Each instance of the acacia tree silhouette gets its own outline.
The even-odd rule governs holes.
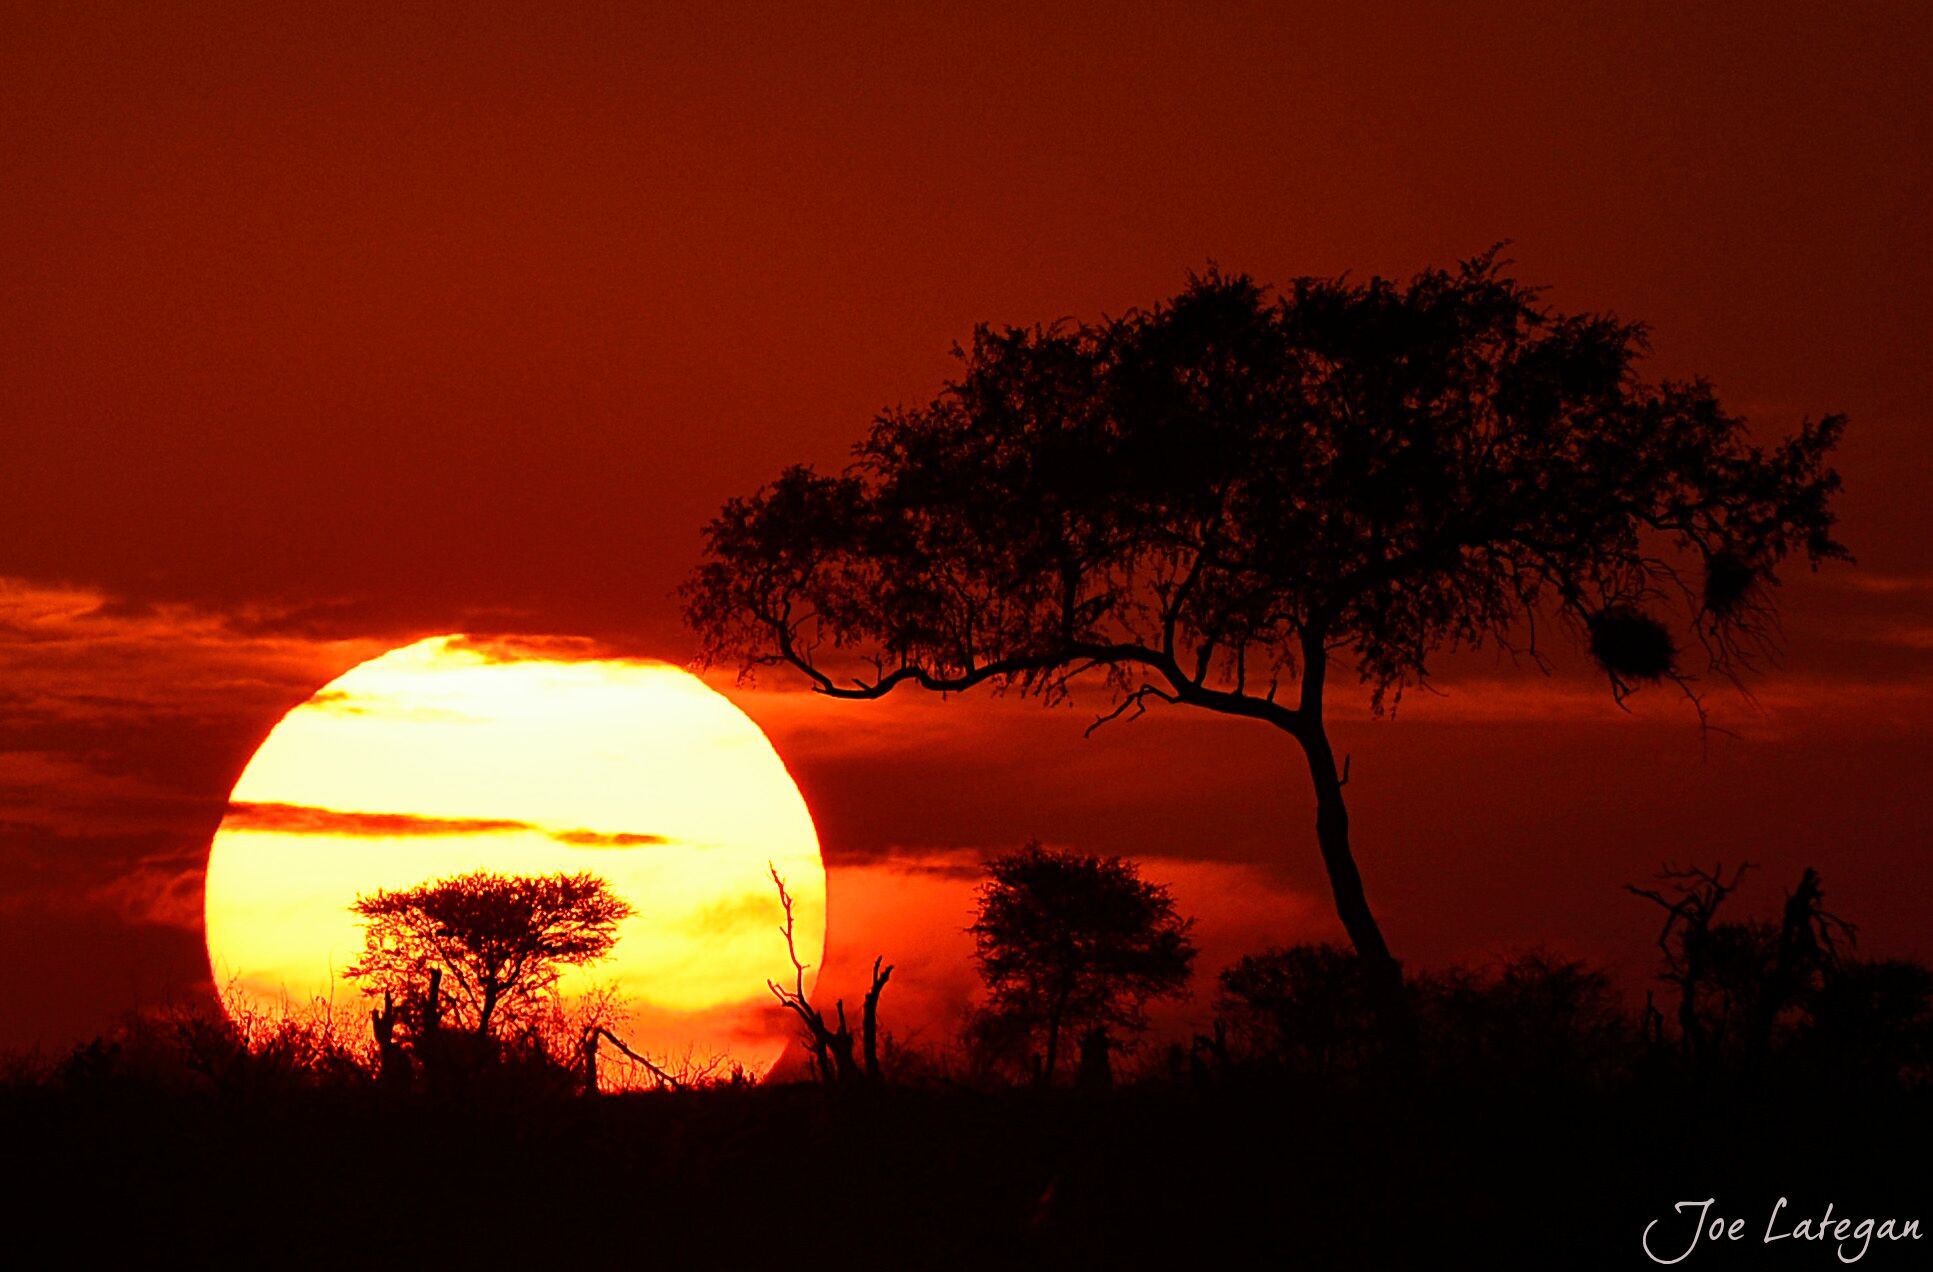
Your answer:
[[[613,893],[604,879],[590,871],[526,877],[477,871],[394,891],[381,890],[359,897],[351,908],[365,920],[364,953],[342,973],[364,983],[365,992],[384,995],[386,1017],[393,1001],[415,1005],[417,1020],[439,1019],[444,1013],[481,1039],[499,1038],[503,1028],[520,1022],[561,977],[563,967],[584,965],[605,957],[616,943],[616,925],[633,913],[632,907]],[[425,1002],[425,985],[434,985],[437,1001]]]
[[[1143,1010],[1149,999],[1184,994],[1196,952],[1188,936],[1192,921],[1178,916],[1167,888],[1143,881],[1132,862],[1057,851],[1034,843],[989,861],[974,923],[975,955],[989,997],[983,1012],[993,1023],[1040,1036],[1044,1050],[1040,1080],[1053,1081],[1064,1035],[1113,1026],[1134,1033],[1144,1028]]]
[[[681,593],[708,658],[797,668],[826,696],[871,700],[907,684],[947,693],[985,684],[1060,701],[1083,676],[1104,684],[1111,703],[1096,725],[1162,701],[1267,722],[1299,744],[1315,789],[1317,839],[1340,919],[1385,1001],[1398,1002],[1402,974],[1371,911],[1350,842],[1345,782],[1324,718],[1332,670],[1354,670],[1378,713],[1425,678],[1439,652],[1493,643],[1532,655],[1550,618],[1587,648],[1618,699],[1647,682],[1692,682],[1673,623],[1704,651],[1704,669],[1734,675],[1766,638],[1779,567],[1796,553],[1818,562],[1847,555],[1831,535],[1837,475],[1825,464],[1844,422],[1831,415],[1764,449],[1702,380],[1648,383],[1637,375],[1646,329],[1605,315],[1557,313],[1505,273],[1495,249],[1452,270],[1426,270],[1408,283],[1303,278],[1278,295],[1245,276],[1209,271],[1164,305],[1095,324],[976,330],[959,375],[927,406],[885,411],[839,476],[796,465],[751,497],[731,499],[706,529],[706,556]]]

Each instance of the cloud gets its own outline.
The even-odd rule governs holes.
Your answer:
[[[1923,676],[1854,679],[1807,675],[1783,675],[1747,682],[1743,691],[1720,680],[1697,685],[1711,724],[1727,732],[1761,740],[1789,736],[1795,729],[1845,728],[1849,723],[1868,733],[1921,729],[1933,708],[1933,679]],[[1464,682],[1450,686],[1443,697],[1406,699],[1399,720],[1413,725],[1557,725],[1611,727],[1646,725],[1681,728],[1696,727],[1696,711],[1671,685],[1632,697],[1621,710],[1604,691],[1581,683],[1535,679],[1524,683]]]
[[[140,860],[131,870],[88,892],[87,899],[107,906],[126,922],[176,927],[200,932],[203,919],[205,871],[197,853],[188,861],[177,853],[162,853]]]
[[[547,832],[552,839],[574,847],[597,848],[624,848],[660,845],[672,842],[669,837],[657,834],[624,832],[610,833],[579,829]]]
[[[674,841],[663,835],[635,832],[603,832],[585,829],[555,830],[517,819],[437,817],[406,813],[347,810],[283,803],[238,801],[230,804],[221,829],[232,832],[382,838],[518,833],[537,833],[576,848],[629,848],[667,844]]]
[[[72,834],[33,822],[0,820],[0,920],[11,924],[24,914],[53,912],[101,918],[110,913],[147,923],[150,916],[123,912],[146,907],[133,904],[143,889],[123,882],[134,874],[166,885],[154,891],[179,891],[174,877],[192,872],[198,887],[206,842],[195,843],[164,832],[148,830]]]
[[[1855,573],[1844,578],[1844,585],[1854,590],[1883,595],[1894,595],[1933,592],[1933,575],[1896,575],[1865,573]]]
[[[938,774],[1014,756],[1027,745],[1043,745],[1063,768],[1094,752],[1094,744],[1141,744],[1153,733],[1176,745],[1197,745],[1196,733],[1228,718],[1191,708],[1152,707],[1144,717],[1111,722],[1088,738],[1082,731],[1112,700],[1099,686],[1086,687],[1070,711],[1014,696],[925,694],[907,690],[878,701],[854,703],[828,699],[805,687],[733,689],[718,685],[767,732],[783,755],[821,765],[838,760],[897,765],[919,762]],[[1423,687],[1411,689],[1380,718],[1370,708],[1367,691],[1344,680],[1333,684],[1325,714],[1333,724],[1361,727],[1564,727],[1622,731],[1637,726],[1697,729],[1698,708],[1673,684],[1648,687],[1619,704],[1602,678],[1580,670],[1547,675],[1531,667],[1496,669],[1481,655],[1467,656]],[[1715,674],[1690,682],[1712,726],[1746,736],[1781,736],[1794,727],[1853,723],[1872,732],[1921,727],[1933,710],[1933,680],[1922,666],[1872,667],[1846,673],[1770,671],[1743,676],[1741,686]],[[1933,649],[1933,624],[1876,628],[1872,637],[1903,650]]]
[[[473,629],[450,639],[447,648],[477,653],[490,663],[510,663],[528,661],[564,662],[609,661],[651,665],[667,665],[662,660],[625,654],[614,644],[589,637],[558,635],[532,635],[484,632]]]
[[[389,648],[391,641],[370,639],[320,640],[265,630],[249,613],[217,614],[181,605],[123,603],[100,591],[0,578],[0,669],[12,697],[11,710],[60,719],[107,723],[148,720],[162,713],[179,723],[272,718],[348,668]]]
[[[721,939],[738,930],[761,929],[780,924],[782,912],[775,891],[763,891],[722,898],[701,907],[683,921],[683,926],[695,936],[711,939]]]
[[[1933,650],[1933,625],[1900,623],[1889,626],[1876,633],[1873,639],[1880,642],[1917,650]]]
[[[442,818],[403,813],[349,811],[294,804],[232,802],[222,828],[229,831],[327,835],[377,838],[505,833],[538,830],[532,824],[517,820],[477,818]]]
[[[906,874],[942,878],[976,878],[984,872],[984,862],[989,855],[1019,845],[1005,842],[992,845],[931,844],[900,841],[860,841],[842,839],[824,846],[827,868],[880,869]]]
[[[64,726],[44,727],[36,732],[41,745],[31,749],[21,744],[22,725],[0,726],[0,819],[91,833],[122,833],[158,831],[205,836],[220,798],[182,790],[138,772],[112,771],[107,767],[116,757],[102,751],[90,731]]]

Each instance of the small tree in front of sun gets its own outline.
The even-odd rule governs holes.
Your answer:
[[[988,999],[972,1026],[979,1037],[1023,1038],[1040,1046],[1039,1077],[1050,1084],[1068,1045],[1104,1028],[1138,1033],[1145,1027],[1144,1008],[1151,999],[1185,995],[1196,951],[1188,936],[1193,921],[1179,916],[1167,887],[1142,881],[1134,862],[1044,848],[1032,843],[988,862],[989,880],[980,887],[977,919],[970,929]]]
[[[501,1041],[538,1022],[565,968],[601,961],[615,946],[617,925],[634,910],[592,871],[525,877],[478,870],[405,889],[358,896],[352,908],[365,922],[363,954],[343,974],[362,983],[364,992],[400,1005],[417,1028],[429,1016],[488,1041]],[[427,1000],[433,972],[438,973],[435,1003]]]

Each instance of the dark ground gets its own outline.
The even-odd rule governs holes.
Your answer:
[[[87,1079],[15,1084],[0,1091],[9,1233],[89,1266],[120,1257],[142,1265],[419,1267],[888,1268],[1646,1268],[1639,1234],[1655,1218],[1666,1257],[1681,1251],[1690,1227],[1671,1213],[1674,1202],[1717,1196],[1716,1213],[1746,1219],[1742,1242],[1700,1245],[1679,1267],[1823,1268],[1842,1265],[1833,1242],[1762,1242],[1773,1203],[1788,1196],[1786,1219],[1818,1214],[1933,1219],[1932,1102],[1924,1092],[1648,1096],[1639,1091],[1439,1090],[1384,1098],[1273,1085],[1151,1086],[1107,1093],[890,1089],[841,1095],[806,1086],[570,1098],[389,1099],[370,1086],[298,1090],[252,1098]],[[1933,1265],[1933,1241],[1873,1245],[1864,1266],[1910,1268]]]

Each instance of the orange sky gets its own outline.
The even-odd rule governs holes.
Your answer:
[[[1398,954],[1429,963],[1542,940],[1643,973],[1652,917],[1619,890],[1666,859],[1763,861],[1760,908],[1810,860],[1872,949],[1929,953],[1924,775],[1933,690],[1933,556],[1923,504],[1932,471],[1926,67],[1933,31],[1924,6],[1390,6],[1325,13],[1272,6],[988,7],[975,16],[844,7],[808,16],[783,6],[688,21],[616,4],[284,11],[268,6],[9,8],[0,24],[0,573],[0,1045],[67,1045],[133,1004],[188,993],[202,977],[198,873],[229,785],[279,714],[358,660],[416,635],[469,628],[583,633],[619,651],[682,661],[693,648],[668,593],[693,563],[704,518],[795,459],[834,464],[880,406],[929,394],[973,322],[1089,317],[1162,298],[1210,260],[1278,281],[1302,273],[1406,273],[1511,238],[1518,272],[1567,308],[1607,308],[1654,324],[1654,373],[1707,373],[1731,405],[1773,431],[1823,411],[1848,411],[1843,535],[1861,564],[1788,588],[1785,665],[1718,709],[1737,734],[1700,739],[1688,711],[1657,694],[1626,718],[1569,667],[1549,681],[1469,658],[1392,722],[1343,724],[1364,873]],[[823,705],[775,680],[738,697],[799,777],[829,857],[833,988],[857,996],[872,952],[898,959],[905,1021],[939,1033],[967,987],[960,932],[972,861],[1027,838],[1143,857],[1203,918],[1206,972],[1255,942],[1331,934],[1296,756],[1259,727],[1170,713],[1080,740],[1090,712],[980,699]]]

